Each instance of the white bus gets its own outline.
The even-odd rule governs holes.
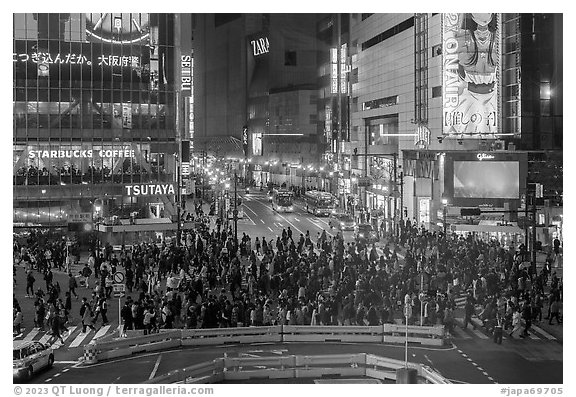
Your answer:
[[[304,198],[305,200],[307,213],[308,212],[312,213],[317,216],[329,216],[333,211],[335,209],[333,196],[330,193],[313,190],[311,191],[307,191]]]
[[[293,203],[293,192],[285,189],[274,189],[272,197],[272,210],[279,212],[293,212],[294,208]]]

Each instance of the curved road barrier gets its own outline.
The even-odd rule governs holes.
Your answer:
[[[90,364],[103,360],[133,355],[138,353],[156,351],[185,346],[197,346],[235,344],[246,344],[268,342],[274,343],[293,342],[341,342],[364,343],[405,343],[406,337],[406,326],[391,324],[386,324],[379,326],[281,326],[206,329],[164,330],[154,334],[122,338],[110,341],[93,341],[84,347],[84,363]],[[431,327],[408,326],[408,342],[434,346],[443,346],[445,333],[443,326]]]
[[[268,357],[260,358],[222,358],[169,372],[168,374],[156,377],[144,382],[148,384],[191,383],[215,383],[225,381],[235,381],[257,379],[294,379],[315,378],[325,376],[356,377],[363,376],[383,380],[397,381],[397,370],[405,368],[403,361],[362,353],[358,354],[332,355]],[[407,367],[417,371],[417,383],[447,384],[452,383],[424,364],[408,363]]]

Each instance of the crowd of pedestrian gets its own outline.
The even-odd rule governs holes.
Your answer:
[[[92,252],[80,275],[80,286],[76,282],[76,276],[70,274],[64,303],[60,298],[60,286],[51,282],[50,267],[58,264],[53,255],[51,262],[41,255],[48,265],[43,267],[47,293],[35,289],[35,272],[27,266],[27,295],[35,299],[36,326],[63,329],[70,314],[72,296],[77,297],[76,288],[90,288],[93,299],[83,299],[78,313],[84,332],[100,319],[103,325],[108,324],[107,303],[112,291],[111,275],[119,268],[125,271],[128,294],[120,314],[125,330],[137,329],[149,333],[162,328],[205,328],[276,325],[376,325],[393,322],[403,317],[403,306],[407,301],[413,308],[409,323],[427,325],[444,324],[449,331],[454,325],[455,297],[467,292],[464,327],[477,315],[490,331],[500,326],[513,335],[520,331],[522,336],[527,335],[532,322],[544,319],[561,321],[562,280],[550,271],[555,253],[550,254],[541,272],[523,262],[523,248],[504,247],[495,241],[486,242],[475,238],[431,232],[408,223],[401,228],[401,239],[397,243],[385,242],[379,255],[375,246],[345,242],[340,232],[330,238],[325,231],[313,239],[308,232],[298,235],[288,228],[275,238],[253,238],[245,233],[236,245],[232,228],[218,224],[211,228],[207,226],[182,233],[180,245],[173,241],[160,244],[142,243],[114,252],[109,245],[100,252]],[[18,301],[14,298],[14,328],[21,325]],[[24,262],[30,254],[21,246],[20,255]],[[550,278],[550,290],[544,290]]]

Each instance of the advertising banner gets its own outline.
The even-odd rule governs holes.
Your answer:
[[[493,13],[477,14],[444,13],[442,17],[443,89],[443,134],[454,136],[472,138],[480,138],[498,133],[498,106],[499,84],[500,31],[498,14]]]

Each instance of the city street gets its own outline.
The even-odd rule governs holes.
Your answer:
[[[391,374],[401,364],[350,354],[364,352],[401,360],[409,343],[408,360],[427,365],[454,384],[563,384],[564,362],[564,262],[570,263],[564,208],[563,107],[563,13],[420,13],[331,13],[319,12],[213,13],[13,13],[12,222],[13,292],[13,377],[33,384],[102,383],[139,383],[181,368],[225,356],[263,358],[254,368],[273,370],[271,356],[340,354],[344,357],[283,359],[280,367],[299,375],[315,365],[346,366],[346,374],[370,376],[365,366]],[[446,383],[440,376],[422,371],[398,371],[397,383]],[[171,374],[151,382],[177,381]],[[339,379],[361,384],[365,379]]]
[[[452,346],[445,349],[435,349],[417,348],[411,349],[412,359],[434,367],[445,376],[458,382],[471,383],[520,383],[527,377],[534,383],[562,383],[562,357],[563,325],[549,326],[545,322],[533,325],[531,336],[524,339],[504,337],[502,345],[495,344],[478,319],[472,318],[477,328],[469,327],[465,330],[456,325],[451,340]],[[118,327],[118,299],[110,299],[108,314],[110,324],[101,327],[101,319],[96,326],[97,330],[82,333],[77,312],[82,297],[90,298],[92,290],[78,287],[79,300],[72,300],[72,318],[68,327],[70,332],[64,335],[64,349],[60,342],[54,343],[56,362],[55,367],[39,375],[33,382],[75,383],[84,376],[93,376],[98,372],[98,383],[131,383],[146,380],[146,374],[156,368],[155,374],[160,375],[174,369],[219,357],[226,351],[228,355],[241,354],[258,357],[274,354],[326,354],[325,345],[309,345],[287,344],[275,346],[223,346],[219,348],[200,348],[154,354],[102,363],[86,367],[78,365],[83,353],[83,347],[93,340],[104,336],[111,337]],[[264,237],[268,240],[281,234],[282,230],[290,226],[294,232],[305,234],[307,230],[313,236],[325,229],[330,236],[336,232],[329,230],[327,218],[320,218],[306,212],[301,202],[295,202],[295,213],[279,214],[272,210],[264,193],[252,192],[242,196],[246,217],[238,221],[238,234],[247,233],[254,240],[256,236]],[[33,328],[33,299],[24,298],[25,283],[24,268],[17,266],[15,294],[22,307],[24,315],[24,331],[14,340],[30,340],[49,341],[50,334]],[[403,351],[401,346],[376,346],[357,344],[330,345],[330,353],[345,352],[377,352],[395,358],[402,358]],[[456,323],[462,325],[464,315],[463,298],[456,298],[457,309],[455,313]],[[55,280],[62,286],[66,286],[68,277],[65,273],[55,270]],[[86,256],[71,270],[75,275],[80,271]],[[347,242],[353,241],[353,232],[348,231],[343,234]],[[38,274],[36,289],[44,283]],[[154,366],[159,355],[163,357],[159,367]],[[377,251],[381,253],[383,242],[377,243]],[[401,324],[403,320],[399,316],[395,321]],[[401,250],[399,256],[402,261],[403,255]],[[137,367],[143,371],[132,371]],[[109,365],[114,371],[108,370]]]

